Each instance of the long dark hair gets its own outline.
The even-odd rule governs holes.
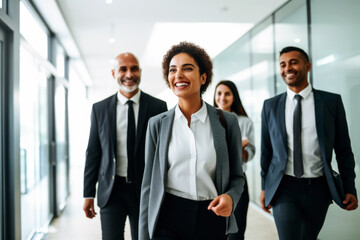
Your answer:
[[[216,96],[216,91],[218,86],[220,85],[224,85],[228,87],[231,91],[234,97],[234,101],[231,106],[231,111],[236,113],[237,115],[244,116],[248,116],[242,104],[238,91],[236,86],[232,81],[226,80],[222,80],[216,85],[215,90],[214,97],[214,101],[213,105],[216,107],[218,107],[215,100]]]

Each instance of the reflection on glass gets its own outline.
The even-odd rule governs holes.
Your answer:
[[[21,34],[29,43],[40,55],[42,58],[47,59],[48,55],[48,38],[47,34],[44,29],[31,13],[27,7],[26,7],[22,1],[20,1],[20,32]]]
[[[19,86],[20,94],[20,143],[21,201],[21,219],[22,239],[27,239],[32,236],[45,232],[43,228],[47,226],[50,218],[49,179],[49,147],[48,140],[49,138],[47,118],[48,114],[47,110],[48,106],[47,101],[47,81],[46,74],[37,60],[25,48],[21,46],[20,51],[20,82]]]

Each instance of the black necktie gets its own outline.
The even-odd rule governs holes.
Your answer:
[[[303,164],[302,157],[301,136],[301,128],[302,130],[301,123],[301,103],[302,97],[296,93],[295,98],[296,102],[297,102],[294,110],[293,121],[293,128],[294,146],[293,144],[294,150],[294,175],[298,178],[300,178],[303,174]]]
[[[127,178],[128,182],[134,182],[135,168],[134,150],[135,148],[135,120],[133,106],[132,107],[133,103],[132,99],[127,101],[128,107],[128,116],[127,137],[127,149],[128,161]]]

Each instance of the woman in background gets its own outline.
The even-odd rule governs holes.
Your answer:
[[[232,81],[224,80],[218,83],[215,89],[214,106],[226,111],[235,113],[238,117],[238,121],[242,135],[242,156],[243,162],[242,167],[245,174],[246,168],[246,163],[252,159],[255,153],[254,138],[254,130],[253,123],[250,118],[248,118],[247,114],[243,106],[237,89],[235,84]],[[244,239],[246,224],[247,214],[249,202],[249,196],[247,182],[245,176],[245,181],[244,190],[241,197],[239,202],[234,212],[238,227],[238,232],[233,234],[229,234],[229,240],[240,240]]]
[[[165,55],[162,63],[164,79],[178,99],[177,105],[169,111],[154,117],[149,120],[146,138],[145,167],[141,193],[139,227],[139,240],[196,240],[200,239],[213,240],[225,240],[227,233],[236,232],[236,226],[233,211],[240,198],[245,180],[241,166],[241,151],[238,147],[241,143],[241,133],[235,115],[226,112],[222,113],[227,123],[227,132],[221,123],[219,112],[215,108],[203,101],[201,97],[211,82],[213,63],[205,50],[191,43],[183,42],[173,46]],[[230,139],[227,145],[226,136]]]

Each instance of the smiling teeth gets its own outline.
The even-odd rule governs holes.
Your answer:
[[[186,86],[189,84],[187,83],[176,83],[175,86],[177,87],[181,87]]]

